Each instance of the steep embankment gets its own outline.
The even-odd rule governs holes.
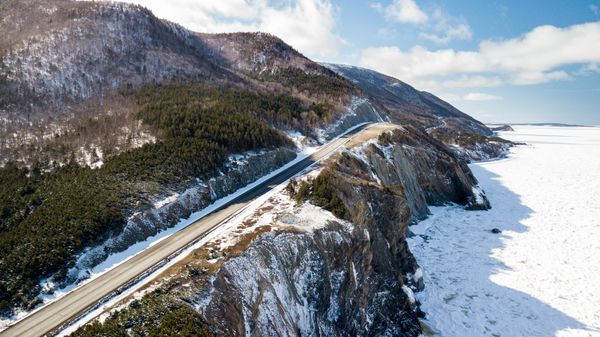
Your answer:
[[[440,143],[422,140],[426,135],[407,125],[357,145],[331,159],[319,169],[274,195],[250,216],[232,220],[235,224],[229,233],[216,238],[192,253],[149,288],[150,293],[138,300],[124,302],[118,312],[101,324],[96,322],[78,331],[74,336],[87,336],[130,329],[141,333],[181,331],[196,326],[208,335],[223,336],[301,336],[309,335],[417,336],[422,332],[417,318],[421,313],[412,293],[422,288],[421,272],[406,243],[409,224],[427,213],[427,204],[457,202],[469,208],[487,208],[489,204],[467,167]],[[186,320],[169,318],[161,310],[169,307],[188,312]],[[402,176],[405,171],[423,173],[415,176]]]

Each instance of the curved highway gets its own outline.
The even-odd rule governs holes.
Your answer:
[[[324,145],[315,153],[276,175],[236,198],[212,213],[199,219],[193,223],[150,247],[114,268],[43,307],[37,311],[10,326],[0,333],[1,337],[20,337],[52,335],[79,317],[85,312],[146,273],[183,250],[223,223],[250,203],[254,199],[268,192],[276,186],[284,182],[311,165],[325,158],[333,153],[363,132],[381,124],[377,123],[359,126],[346,134]]]

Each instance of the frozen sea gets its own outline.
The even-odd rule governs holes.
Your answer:
[[[600,336],[600,128],[515,126],[516,132],[502,132],[501,137],[529,144],[514,148],[508,159],[474,164],[470,166],[494,207],[488,211],[465,211],[455,206],[432,208],[432,217],[410,228],[415,235],[409,241],[410,246],[423,270],[426,289],[416,295],[427,315],[425,322],[437,336],[504,336],[509,337],[528,336]],[[493,228],[501,229],[501,234],[490,233]]]

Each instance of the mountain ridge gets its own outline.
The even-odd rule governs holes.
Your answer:
[[[412,121],[416,119],[419,125],[424,128],[430,128],[439,126],[439,120],[443,119],[452,126],[458,127],[459,131],[466,131],[488,136],[493,134],[485,125],[429,92],[421,91],[398,79],[369,69],[347,65],[324,63],[324,65],[335,71],[360,87],[369,95],[385,107],[390,113],[392,117],[400,122]],[[462,124],[455,119],[463,120]]]

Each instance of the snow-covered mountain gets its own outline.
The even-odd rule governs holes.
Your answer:
[[[215,333],[245,335],[247,326],[266,335],[299,336],[299,331],[342,336],[359,332],[370,336],[386,330],[391,335],[417,336],[420,331],[417,321],[418,305],[412,301],[410,286],[418,290],[417,264],[405,243],[408,224],[427,216],[427,205],[454,202],[473,208],[490,207],[465,163],[483,153],[498,155],[504,147],[486,126],[432,95],[415,89],[399,80],[364,69],[315,63],[276,37],[265,33],[201,34],[157,18],[144,7],[122,3],[57,0],[4,0],[0,5],[0,169],[7,176],[6,192],[0,193],[3,214],[0,240],[0,315],[12,314],[16,309],[31,310],[60,286],[69,285],[110,257],[179,224],[182,219],[291,161],[306,145],[317,145],[362,122],[389,121],[404,126],[374,136],[360,149],[333,158],[330,168],[338,184],[326,196],[348,209],[345,230],[330,222],[314,224],[330,231],[308,238],[286,227],[284,237],[303,249],[290,253],[282,237],[260,239],[265,232],[256,232],[232,258],[231,267],[193,270],[180,275],[187,284],[189,275],[214,276],[211,283],[195,283],[192,289],[176,283],[190,293],[173,292],[179,306],[182,298],[189,317],[213,320]],[[323,292],[299,293],[295,283],[283,278],[316,277],[305,285],[328,285]],[[298,306],[282,306],[261,319],[246,316],[267,311],[268,307],[291,297]],[[242,284],[247,274],[236,274],[238,264],[250,275],[267,274],[259,283]],[[95,187],[94,201],[71,202]],[[159,304],[145,301],[144,310],[164,312]],[[319,267],[301,265],[304,253],[311,257],[305,263],[327,262]],[[339,245],[341,256],[324,245],[323,240]],[[270,254],[282,262],[254,261]],[[211,303],[209,307],[197,307],[200,296]],[[259,301],[258,291],[274,301]],[[27,235],[35,236],[40,244],[29,243]],[[269,331],[271,319],[281,324]],[[228,280],[238,282],[238,288],[232,290]],[[356,289],[365,289],[359,297],[352,297]],[[296,265],[284,259],[297,258]],[[41,256],[54,257],[43,262]]]
[[[48,148],[67,147],[67,152],[75,152],[80,157],[89,157],[91,153],[118,153],[133,147],[140,146],[156,137],[152,131],[138,124],[136,100],[125,94],[142,86],[175,83],[190,83],[228,86],[262,92],[290,93],[308,103],[327,102],[338,114],[343,112],[353,92],[351,85],[331,71],[311,61],[274,36],[260,33],[222,34],[209,35],[192,32],[170,22],[158,19],[148,10],[136,5],[108,2],[93,2],[28,0],[24,1],[5,1],[0,5],[3,19],[0,23],[0,111],[1,164],[11,160],[21,160],[26,164],[40,155]],[[119,126],[100,130],[89,120]],[[335,91],[327,95],[319,87],[331,86]],[[89,148],[85,153],[79,148]]]
[[[489,136],[492,132],[482,124],[431,94],[418,91],[398,80],[369,70],[352,67],[329,65],[323,66],[310,60],[275,36],[261,33],[207,34],[195,33],[173,23],[159,19],[143,7],[123,3],[59,0],[7,0],[0,4],[3,19],[0,23],[0,137],[5,140],[0,149],[2,164],[9,160],[31,161],[49,148],[65,146],[68,152],[76,152],[81,162],[96,155],[117,153],[153,140],[157,135],[139,123],[134,114],[138,108],[135,101],[123,94],[141,86],[171,83],[199,83],[225,85],[263,92],[277,92],[290,94],[309,104],[316,102],[325,103],[336,112],[333,116],[337,119],[353,101],[352,97],[368,98],[379,111],[392,117],[394,121],[429,128],[445,127],[450,133],[463,132]],[[127,125],[99,130],[90,124],[89,119],[102,120],[102,124]],[[81,129],[86,129],[86,137],[81,135]],[[334,123],[331,118],[325,123]]]

